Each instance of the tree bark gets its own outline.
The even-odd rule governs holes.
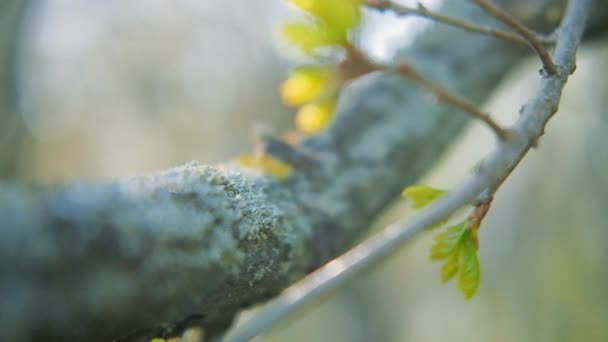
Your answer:
[[[208,337],[224,332],[238,311],[268,298],[353,245],[378,213],[397,197],[403,187],[415,181],[429,169],[470,120],[466,114],[434,102],[424,90],[394,75],[374,74],[353,83],[342,95],[335,123],[328,130],[293,147],[267,138],[266,152],[292,163],[295,170],[286,181],[278,182],[266,176],[253,174],[235,165],[204,166],[195,162],[162,173],[120,181],[84,182],[54,187],[39,187],[13,183],[2,186],[0,194],[0,337],[15,341],[31,339],[87,341],[126,340],[177,330],[190,323],[202,324]],[[496,39],[481,37],[438,25],[400,55],[427,76],[478,104],[485,100],[508,70],[529,52]],[[514,13],[527,12],[526,23],[549,28],[543,9],[560,1],[515,2],[505,2]],[[442,11],[484,25],[496,25],[490,17],[469,3],[448,1]],[[599,0],[594,23],[605,18],[608,4]],[[524,11],[519,6],[533,6]]]

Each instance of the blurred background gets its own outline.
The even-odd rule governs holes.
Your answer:
[[[273,26],[281,8],[271,0],[244,1],[156,0],[111,1],[89,0],[36,1],[27,9],[28,21],[24,29],[19,71],[19,88],[26,127],[32,139],[24,146],[22,176],[51,181],[63,180],[75,177],[109,177],[130,175],[174,166],[194,159],[216,162],[249,150],[254,126],[265,124],[281,131],[291,124],[290,114],[282,105],[276,90],[286,71],[287,60],[279,55],[274,46]]]
[[[18,99],[20,121],[2,113],[0,148],[4,163],[17,165],[3,176],[53,183],[77,178],[122,177],[172,167],[193,159],[214,163],[250,151],[254,127],[264,126],[279,133],[292,129],[293,113],[282,105],[277,91],[295,57],[281,43],[276,33],[282,21],[293,15],[283,0],[171,0],[51,0],[31,2],[20,36],[17,64],[1,75],[15,75],[16,89],[3,80],[0,102],[6,113],[17,113],[7,99]],[[427,259],[432,237],[423,236],[381,265],[331,297],[258,339],[267,341],[608,341],[608,210],[608,112],[608,39],[587,44],[580,54],[577,71],[568,84],[559,114],[551,121],[539,147],[528,156],[500,190],[481,231],[482,286],[476,298],[466,302],[453,284],[442,285],[439,277],[440,264]],[[476,123],[423,182],[448,189],[461,180],[494,145],[489,130]],[[388,14],[370,14],[360,40],[372,56],[379,59],[389,58],[428,24],[418,19],[398,19]],[[513,122],[522,103],[536,90],[538,62],[532,58],[516,67],[484,108],[504,122]],[[402,200],[378,220],[375,231],[409,212],[408,205]],[[14,18],[5,14],[23,10],[10,0],[0,6],[3,26]],[[8,29],[2,26],[0,38],[10,42]],[[439,1],[422,1],[430,8]],[[14,162],[4,160],[7,155],[16,155]]]

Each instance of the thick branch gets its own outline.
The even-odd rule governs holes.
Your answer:
[[[5,184],[0,190],[0,305],[0,339],[17,341],[29,339],[79,341],[105,341],[113,337],[128,339],[159,332],[153,328],[170,331],[188,323],[202,324],[208,336],[224,331],[238,310],[274,296],[287,286],[350,247],[368,227],[373,218],[395,198],[404,186],[414,181],[428,170],[469,120],[468,116],[437,105],[414,85],[398,77],[376,74],[354,83],[342,96],[335,124],[324,133],[304,141],[294,155],[305,161],[286,182],[278,183],[261,176],[239,174],[234,167],[209,168],[194,163],[156,175],[117,182],[83,183],[51,188]],[[482,102],[512,65],[523,57],[523,52],[495,39],[475,37],[444,27],[435,27],[402,55],[424,74],[466,96],[475,104]],[[446,2],[445,12],[487,26],[490,19],[473,6],[457,2]],[[537,13],[529,22],[543,22],[543,13]]]
[[[204,321],[218,324],[225,319],[222,312],[232,310],[245,299],[241,294],[253,291],[247,297],[265,297],[277,292],[282,287],[305,273],[315,256],[306,247],[313,232],[291,197],[273,182],[229,173],[192,163],[160,174],[121,182],[88,184],[82,183],[54,189],[14,186],[4,186],[0,195],[0,216],[2,220],[0,234],[0,299],[1,335],[11,340],[38,339],[106,340],[128,335],[137,327],[148,327],[160,317],[169,322],[178,322],[193,313]]]

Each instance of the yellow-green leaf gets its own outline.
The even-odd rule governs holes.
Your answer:
[[[459,263],[459,253],[452,253],[447,259],[441,270],[441,277],[443,282],[447,282],[448,281],[456,275],[458,271],[460,266]]]
[[[331,99],[322,103],[318,103],[308,104],[300,108],[296,116],[296,125],[299,130],[306,133],[311,134],[317,133],[328,127],[332,121],[334,114],[335,100]]]
[[[331,70],[327,67],[303,67],[295,70],[293,74],[282,84],[281,91],[282,98],[286,104],[293,106],[299,106],[315,100],[325,93],[328,87],[330,87]]]
[[[330,1],[326,0],[319,0],[320,6],[320,16],[326,21],[329,28],[334,31],[335,34],[343,35],[345,37],[350,29],[358,25],[361,20],[360,0],[334,0]]]
[[[323,21],[332,34],[341,39],[340,43],[346,43],[347,34],[350,29],[358,25],[361,21],[361,0],[290,0],[291,3],[315,17],[318,20]]]
[[[283,27],[283,35],[288,42],[302,49],[308,55],[314,56],[315,49],[322,47],[336,45],[342,42],[341,38],[336,36],[325,26],[318,23],[291,22],[293,23],[286,23]]]
[[[284,180],[289,177],[293,170],[292,166],[285,162],[275,158],[267,154],[255,155],[250,155],[246,154],[239,157],[238,161],[240,165],[250,168],[259,170],[266,174],[272,175],[280,181]]]
[[[469,299],[473,297],[479,288],[481,275],[479,260],[477,254],[477,249],[471,235],[468,233],[463,241],[460,255],[461,261],[458,283],[458,287],[463,293],[466,299]]]
[[[465,233],[468,229],[468,221],[464,221],[459,224],[449,227],[445,231],[438,234],[434,237],[435,243],[431,249],[431,259],[436,260],[444,259],[450,257],[451,254],[455,252],[461,242],[461,240]]]
[[[315,10],[318,5],[319,0],[290,0],[288,1],[303,10],[309,12],[313,12],[313,14]]]
[[[425,185],[419,184],[407,187],[402,193],[402,195],[408,197],[412,202],[412,207],[417,210],[426,206],[432,202],[446,193],[445,190],[438,189]]]
[[[477,254],[477,232],[471,228],[469,220],[466,220],[458,224],[449,227],[445,230],[434,237],[435,243],[431,249],[431,259],[436,260],[446,260],[441,270],[441,279],[445,283],[458,274],[457,285],[464,295],[466,299],[472,298],[478,290],[480,283],[480,263]]]

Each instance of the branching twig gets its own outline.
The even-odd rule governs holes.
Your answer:
[[[395,68],[399,73],[404,76],[415,81],[420,85],[432,91],[437,97],[439,102],[446,102],[464,111],[473,117],[482,121],[486,124],[496,133],[499,138],[504,139],[508,138],[508,132],[503,128],[488,115],[482,112],[473,104],[464,98],[451,92],[439,84],[423,76],[419,73],[410,65],[406,63],[401,63]]]
[[[402,62],[395,67],[386,66],[372,62],[360,50],[353,46],[349,46],[346,59],[340,64],[338,70],[339,82],[343,83],[374,71],[389,71],[394,70],[403,76],[414,81],[419,85],[433,92],[437,98],[438,102],[443,102],[448,103],[464,111],[473,117],[482,121],[488,125],[497,135],[501,139],[506,139],[509,133],[503,128],[488,115],[482,112],[472,103],[466,99],[458,95],[453,93],[436,82],[427,78],[420,73],[408,63]]]
[[[539,56],[543,64],[544,69],[551,75],[557,74],[558,70],[546,48],[545,48],[543,44],[534,33],[523,25],[516,19],[507,12],[485,0],[473,0],[477,5],[521,35],[529,43]]]
[[[414,15],[430,19],[449,25],[460,28],[466,31],[490,36],[517,44],[529,46],[530,45],[528,41],[517,34],[492,28],[478,26],[464,20],[429,11],[426,7],[419,3],[417,8],[399,4],[388,0],[366,0],[366,6],[383,10],[387,9],[400,16]]]
[[[345,284],[348,280],[392,253],[404,243],[409,241],[419,233],[449,217],[453,212],[483,196],[494,192],[543,133],[545,125],[557,110],[563,88],[567,81],[569,74],[574,70],[576,51],[581,39],[591,0],[572,0],[569,4],[562,22],[557,32],[557,42],[554,57],[557,66],[555,74],[543,78],[540,88],[535,95],[526,105],[519,119],[512,127],[513,134],[506,141],[501,141],[494,152],[486,159],[479,169],[458,187],[412,219],[405,222],[398,222],[390,226],[377,236],[361,244],[342,256],[335,259],[289,288],[277,299],[251,320],[238,327],[225,337],[225,341],[245,341],[266,330],[280,319],[324,294]]]

